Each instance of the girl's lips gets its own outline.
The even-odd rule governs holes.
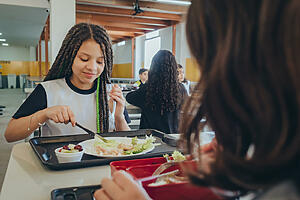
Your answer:
[[[87,78],[91,78],[96,75],[92,73],[84,73],[84,74]]]

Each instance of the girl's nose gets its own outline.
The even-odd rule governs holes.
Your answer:
[[[87,68],[92,70],[97,69],[97,62],[95,61],[90,61],[87,66]]]

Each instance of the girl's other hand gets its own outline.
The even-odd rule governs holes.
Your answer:
[[[201,157],[200,155],[201,161],[201,166],[202,170],[208,174],[211,172],[211,164],[215,161],[217,149],[217,145],[218,145],[216,138],[212,138],[214,139],[209,143],[201,146]]]
[[[67,123],[71,122],[72,126],[74,127],[76,122],[75,119],[75,117],[73,113],[69,107],[70,106],[52,106],[54,107],[50,107],[46,109],[45,110],[45,114],[47,118],[57,123],[63,123],[67,124]]]
[[[119,200],[123,199],[142,200],[149,200],[151,199],[141,185],[140,185],[135,181],[133,179],[129,174],[123,171],[118,171],[113,174],[113,175],[112,179],[106,178],[103,179],[101,183],[102,187],[102,189],[98,190],[94,193],[94,196],[96,200]]]
[[[215,153],[217,148],[217,144],[218,146],[216,139],[217,138],[213,138],[211,142],[207,144],[201,146],[201,152],[204,153]]]
[[[123,116],[125,105],[125,99],[122,92],[121,88],[116,84],[114,84],[110,93],[109,94],[110,98],[110,102],[113,100],[116,102],[115,117],[118,118],[122,118]]]

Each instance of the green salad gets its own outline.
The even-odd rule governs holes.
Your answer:
[[[137,137],[131,138],[125,138],[115,139],[105,138],[109,141],[104,142],[104,141],[98,138],[95,138],[95,140],[94,147],[97,154],[102,155],[111,155],[115,156],[128,155],[132,155],[136,154],[141,153],[152,148],[154,145],[155,139],[152,135],[148,136],[147,137],[147,134],[145,139],[138,139]]]

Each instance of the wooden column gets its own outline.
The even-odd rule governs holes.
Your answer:
[[[42,76],[41,63],[41,38],[40,38],[38,47],[39,51],[38,55],[39,53],[38,57],[39,71],[39,76],[41,77]]]
[[[36,52],[35,61],[38,61],[38,44],[36,47]]]
[[[132,52],[131,50],[132,54],[131,52],[132,58],[132,74],[131,72],[132,76],[131,78],[134,78],[134,70],[135,62],[134,61],[135,53],[134,49],[135,51],[135,38],[133,38],[135,37],[131,38],[132,48]]]
[[[172,52],[175,57],[176,51],[176,25],[174,25],[176,24],[172,25]]]
[[[48,16],[46,24],[44,34],[45,32],[45,71],[47,75],[49,70],[48,63],[48,45],[49,29],[49,16]]]

